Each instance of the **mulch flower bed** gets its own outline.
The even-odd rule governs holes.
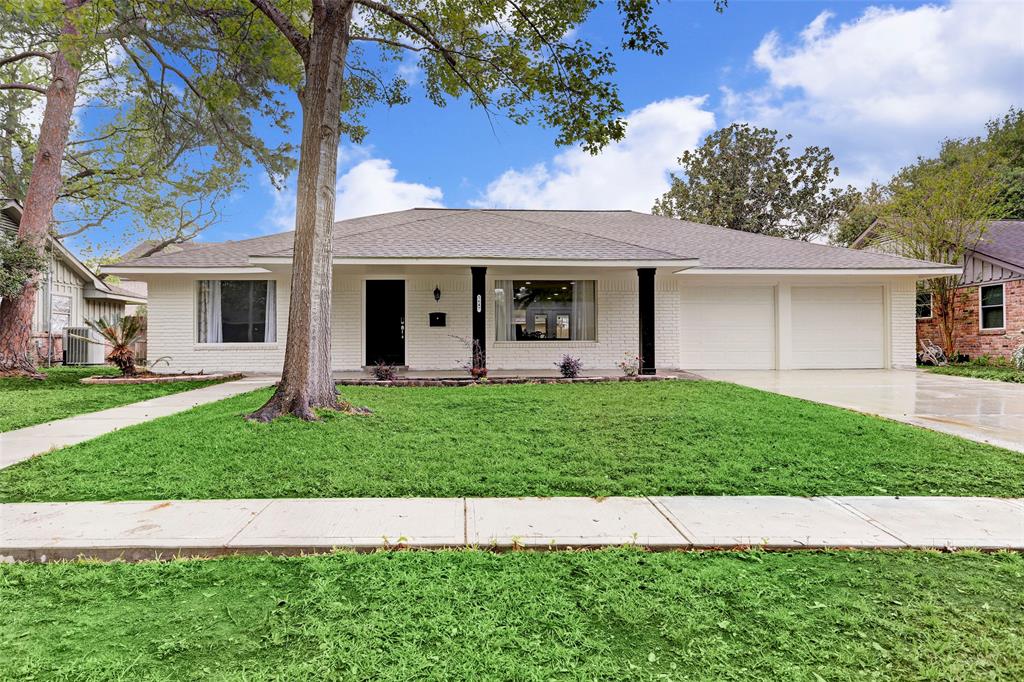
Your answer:
[[[397,379],[381,381],[371,378],[349,379],[340,379],[335,381],[336,385],[343,386],[421,387],[451,387],[519,384],[585,384],[609,382],[634,382],[680,380],[701,380],[697,375],[682,374],[678,375],[602,376],[591,376],[571,378],[559,377],[531,377],[527,376],[497,377],[476,380],[470,377],[460,378],[429,378],[401,377]]]
[[[242,373],[190,374],[172,374],[140,373],[132,377],[116,376],[99,376],[87,377],[80,380],[82,384],[105,385],[134,384],[168,383],[190,381],[228,380],[242,378]]]

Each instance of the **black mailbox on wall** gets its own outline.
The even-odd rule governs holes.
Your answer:
[[[433,312],[428,314],[429,318],[429,327],[446,327],[446,313],[442,312]]]

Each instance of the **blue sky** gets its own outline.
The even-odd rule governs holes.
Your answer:
[[[416,93],[411,104],[394,109],[376,108],[366,118],[370,133],[362,147],[345,144],[340,157],[337,215],[343,217],[407,208],[414,205],[648,209],[665,188],[678,155],[714,129],[744,120],[794,134],[794,145],[828,145],[836,152],[844,181],[862,186],[874,178],[883,179],[918,155],[933,153],[941,138],[980,134],[986,121],[1024,103],[1024,3],[955,1],[951,3],[786,2],[734,0],[724,14],[715,13],[710,0],[664,3],[656,13],[671,48],[661,57],[617,51],[619,26],[612,6],[601,8],[578,33],[595,44],[616,47],[619,85],[629,122],[626,141],[595,157],[553,145],[554,132],[497,119],[493,130],[484,114],[460,102],[438,110]],[[247,188],[222,204],[223,221],[205,233],[204,240],[239,239],[292,228],[294,188],[276,192],[256,169]]]

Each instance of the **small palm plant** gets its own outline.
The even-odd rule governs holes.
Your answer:
[[[85,320],[85,324],[99,335],[103,341],[82,337],[77,337],[93,343],[111,345],[111,350],[105,359],[119,368],[123,376],[135,376],[137,372],[135,362],[134,344],[140,337],[144,330],[143,318],[139,316],[124,316],[108,321],[101,317],[95,320]]]

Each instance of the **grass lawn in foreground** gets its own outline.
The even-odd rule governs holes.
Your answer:
[[[343,395],[375,411],[370,417],[326,413],[318,424],[287,418],[268,424],[252,424],[242,418],[269,398],[270,390],[257,391],[123,430],[0,470],[0,501],[325,497],[763,494],[784,495],[965,495],[1024,496],[1024,458],[1020,454],[874,417],[726,383],[673,381],[669,382],[414,388],[346,387]]]
[[[1024,372],[1010,366],[999,366],[991,365],[985,366],[970,364],[959,364],[955,365],[926,367],[928,372],[937,374],[968,377],[998,381],[1017,383],[1024,383]]]
[[[136,564],[98,563],[0,565],[0,678],[120,680],[237,679],[412,679],[801,680],[920,679],[941,680],[1024,679],[1024,557],[1013,554],[944,554],[917,552],[657,553],[617,549],[593,552],[492,554],[478,551],[350,553],[300,558],[252,557]]]
[[[82,378],[100,375],[118,375],[118,370],[107,366],[73,367],[59,366],[41,369],[48,377],[43,381],[25,378],[0,378],[0,433],[80,414],[92,412],[210,385],[213,381],[118,385],[86,385],[79,382]]]

